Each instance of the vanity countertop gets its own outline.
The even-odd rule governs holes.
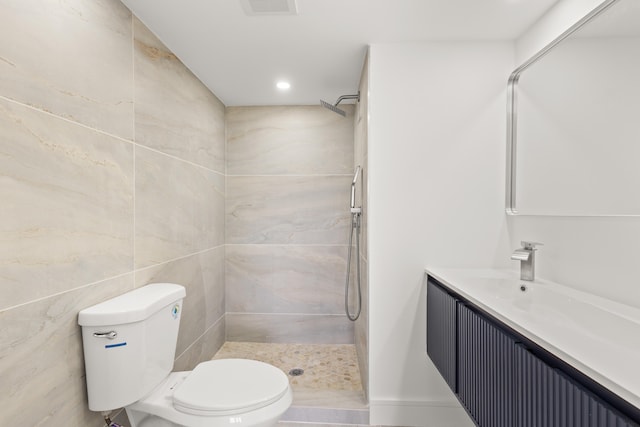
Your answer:
[[[459,295],[607,388],[640,409],[640,309],[632,307],[548,281],[540,279],[530,282],[520,280],[518,272],[509,270],[453,269],[427,268],[425,272]],[[520,290],[524,284],[526,291]]]

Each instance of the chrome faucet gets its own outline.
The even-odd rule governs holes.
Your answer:
[[[520,278],[521,280],[532,281],[535,279],[535,256],[536,246],[542,246],[542,243],[521,241],[522,248],[515,250],[511,257],[512,260],[521,261],[521,271]]]

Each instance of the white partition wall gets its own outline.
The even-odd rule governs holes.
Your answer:
[[[436,426],[459,427],[472,424],[426,355],[425,344],[426,307],[423,274],[425,265],[468,267],[509,266],[509,243],[505,221],[504,204],[506,83],[513,66],[513,44],[508,42],[431,42],[433,43],[372,45],[370,49],[369,204],[370,366],[371,425]]]

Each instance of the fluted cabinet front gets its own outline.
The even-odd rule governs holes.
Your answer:
[[[458,394],[461,401],[478,426],[489,427],[515,427],[514,418],[515,399],[514,392],[514,358],[515,340],[481,316],[463,304],[458,305]]]
[[[557,369],[554,369],[531,353],[527,348],[518,344],[515,351],[516,359],[517,421],[514,425],[522,427],[633,427],[638,425],[620,414],[603,401]]]
[[[427,323],[428,327],[427,340],[427,352],[432,361],[451,389],[455,392],[457,391],[456,382],[456,372],[457,368],[456,363],[457,358],[456,353],[456,345],[457,301],[445,291],[430,280],[427,286]]]

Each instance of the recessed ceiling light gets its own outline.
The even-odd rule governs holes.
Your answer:
[[[281,90],[286,90],[290,89],[291,86],[289,82],[285,81],[279,81],[278,83],[277,81],[276,87]]]

